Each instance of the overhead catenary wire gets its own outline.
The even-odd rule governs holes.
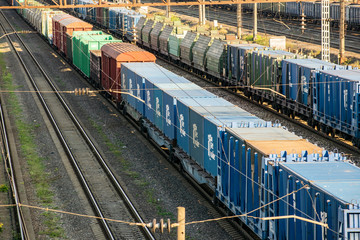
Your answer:
[[[319,225],[328,229],[329,229],[328,224],[321,222],[294,215],[267,217],[262,218],[260,217],[250,216],[249,214],[277,201],[301,190],[308,185],[304,185],[303,187],[285,195],[278,199],[273,200],[267,204],[262,206],[247,213],[240,215],[227,216],[218,218],[214,218],[196,221],[187,222],[185,225],[190,225],[203,223],[217,221],[239,217],[244,216],[251,218],[261,219],[265,221],[281,219],[286,219],[293,218],[297,219],[314,224]],[[144,223],[132,222],[116,219],[108,218],[104,218],[92,215],[90,215],[55,209],[19,203],[17,204],[4,204],[0,205],[0,207],[16,207],[16,206],[45,211],[46,212],[51,212],[69,215],[86,218],[105,220],[106,221],[124,224],[131,226],[136,226],[145,227],[149,224]],[[180,225],[177,223],[172,223],[170,227],[177,227]]]
[[[240,173],[242,174],[241,171]],[[203,145],[202,147],[204,147]],[[252,179],[251,181],[253,181]],[[257,182],[256,184],[258,184]],[[227,162],[228,162],[228,161],[227,160]],[[247,177],[247,176],[246,175],[246,177]]]

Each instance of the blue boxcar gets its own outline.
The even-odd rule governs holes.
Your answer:
[[[237,83],[243,80],[246,76],[246,71],[247,61],[246,63],[247,55],[248,51],[251,51],[255,49],[259,49],[260,50],[265,48],[267,47],[257,44],[230,44],[229,46],[228,44],[227,57],[227,70],[228,78],[231,79],[235,80],[236,82]]]
[[[194,138],[193,136],[193,132],[190,132],[190,108],[200,106],[208,107],[213,106],[222,106],[224,107],[229,106],[233,106],[233,104],[221,98],[214,98],[181,98],[177,99],[176,104],[176,115],[175,117],[177,121],[176,126],[177,126],[176,133],[176,138],[178,146],[183,150],[190,156],[190,141],[197,141],[198,137]]]
[[[360,194],[360,173],[360,169],[350,163],[341,161],[328,161],[324,162],[281,162],[267,165],[268,185],[274,187],[268,192],[267,203],[280,197],[288,195],[276,204],[271,204],[269,208],[268,216],[274,215],[278,216],[295,215],[301,217],[328,224],[329,229],[308,222],[296,220],[292,218],[280,220],[270,220],[269,225],[274,227],[270,231],[270,236],[279,239],[356,239],[360,238],[360,203],[359,205]]]
[[[112,30],[117,30],[119,27],[119,23],[118,25],[119,19],[119,12],[120,12],[122,8],[109,8],[109,29]]]
[[[160,130],[162,127],[163,118],[162,113],[162,97],[163,91],[159,88],[162,84],[164,88],[173,88],[172,85],[183,83],[189,84],[190,82],[184,78],[177,75],[163,68],[155,63],[136,63],[126,64],[122,64],[122,72],[124,69],[122,83],[123,90],[129,92],[125,96],[126,101],[132,106],[137,106],[137,100],[134,96],[139,94],[145,105],[144,116],[157,126]],[[142,95],[141,91],[137,91],[139,85],[143,85],[144,90]]]
[[[242,109],[235,106],[223,107],[207,107],[200,106],[196,107],[191,107],[190,112],[190,119],[189,126],[191,139],[190,144],[190,156],[203,168],[214,177],[217,175],[217,159],[216,155],[218,147],[218,143],[217,138],[219,130],[224,128],[257,127],[270,127],[271,123],[258,118]]]
[[[146,17],[147,16],[136,13],[132,13],[131,15],[127,15],[127,22],[128,20],[127,26],[127,30],[126,35],[130,41],[131,39],[132,41],[133,34],[133,30],[139,21],[142,17]]]
[[[314,79],[313,96],[313,111],[314,119],[326,125],[352,135],[350,136],[359,137],[359,121],[358,102],[359,94],[360,74],[360,70],[329,70],[325,71],[321,71],[315,75]]]
[[[178,89],[169,89],[163,92],[163,113],[164,117],[163,119],[164,133],[170,140],[176,139],[177,128],[179,123],[177,108],[176,107],[178,99],[187,98],[217,98],[217,96],[201,88],[194,84],[177,84]]]
[[[288,161],[286,162],[299,161],[326,161],[336,159],[341,159],[340,154],[330,154],[324,151],[320,148],[281,128],[232,128],[220,132],[217,140],[223,144],[218,146],[218,158],[217,187],[216,192],[217,198],[229,208],[235,215],[239,215],[251,212],[248,216],[242,216],[241,218],[260,238],[280,239],[277,230],[278,226],[271,222],[263,221],[258,218],[277,216],[278,207],[277,206],[278,202],[263,208],[259,208],[276,199],[279,183],[278,181],[273,182],[272,179],[278,180],[278,175],[269,172],[268,167],[276,164],[268,162]]]
[[[282,65],[282,87],[281,93],[286,96],[286,98],[293,100],[308,106],[312,106],[312,89],[311,89],[313,85],[312,81],[313,75],[313,71],[326,70],[345,68],[345,67],[324,61],[316,59],[284,59]]]

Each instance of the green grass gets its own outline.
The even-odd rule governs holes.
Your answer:
[[[265,36],[258,35],[255,41],[256,43],[264,46],[268,46],[269,44],[269,38],[267,37],[263,37]]]
[[[37,154],[37,147],[35,143],[34,130],[40,126],[37,125],[29,124],[24,121],[21,105],[16,95],[13,91],[19,88],[19,86],[13,85],[12,76],[7,70],[3,54],[0,54],[0,64],[2,80],[1,85],[1,89],[9,91],[6,98],[6,102],[9,110],[15,121],[21,153],[28,163],[30,176],[35,187],[36,195],[41,205],[45,207],[52,208],[54,207],[53,202],[53,193],[50,189],[49,180],[49,175],[46,171],[44,163],[44,159]],[[52,238],[64,238],[64,230],[60,227],[59,218],[53,213],[49,214],[41,214],[45,217],[43,222],[46,228],[42,233]]]
[[[8,192],[9,188],[10,187],[6,184],[1,184],[0,187],[0,192]]]
[[[170,218],[173,222],[175,219],[173,213],[165,211],[162,206],[162,202],[157,200],[154,196],[154,189],[149,189],[149,183],[143,178],[141,176],[138,172],[131,170],[131,163],[123,158],[120,149],[122,149],[124,145],[119,141],[115,144],[111,142],[105,133],[101,126],[91,119],[89,119],[90,123],[96,130],[98,135],[101,139],[106,145],[113,154],[118,158],[122,168],[122,171],[128,176],[134,180],[133,183],[137,185],[138,187],[143,189],[142,193],[139,194],[144,194],[147,202],[151,204],[156,210],[158,215],[163,217]]]

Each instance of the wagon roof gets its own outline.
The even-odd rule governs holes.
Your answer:
[[[334,197],[342,200],[348,203],[351,203],[355,201],[359,202],[360,198],[360,191],[357,190],[360,189],[360,168],[357,167],[347,162],[294,162],[290,163],[280,163],[280,166],[284,167],[289,172],[302,178],[309,183],[318,187],[329,193]]]
[[[156,58],[153,54],[144,50],[140,48],[135,45],[128,43],[108,43],[110,44],[105,44],[101,49],[101,51],[111,58],[115,59],[116,61],[129,62],[135,62],[133,61],[142,62],[155,62]]]
[[[53,20],[59,22],[57,21],[61,21],[68,18],[72,18],[74,17],[68,14],[61,14],[53,16]]]
[[[282,128],[235,128],[227,130],[233,133],[233,135],[246,142],[252,146],[256,151],[263,154],[267,156],[271,154],[280,154],[283,150],[290,154],[293,153],[301,154],[302,151],[308,151],[308,153],[321,153],[323,149],[309,142]]]
[[[90,24],[77,18],[73,17],[69,18],[67,18],[63,20],[61,20],[61,23],[62,25],[67,27],[68,28],[79,28],[77,27],[86,28],[90,28],[94,27]]]

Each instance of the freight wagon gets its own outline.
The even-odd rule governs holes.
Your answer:
[[[313,83],[314,73],[322,69],[349,69],[345,66],[341,66],[314,59],[306,59],[302,60],[304,56],[283,51],[275,50],[263,46],[247,44],[243,45],[239,44],[229,44],[225,41],[193,32],[188,31],[181,41],[179,49],[179,56],[172,54],[173,48],[169,47],[174,43],[172,35],[167,33],[168,49],[168,54],[164,54],[166,43],[166,39],[160,37],[162,44],[161,55],[173,61],[181,66],[224,86],[232,86],[233,91],[242,90],[247,97],[259,102],[268,102],[275,110],[280,111],[286,115],[294,118],[298,116],[307,121],[310,126],[316,127],[327,134],[340,134],[353,142],[355,146],[360,147],[360,143],[357,132],[359,128],[354,121],[350,124],[353,131],[344,131],[340,128],[329,125],[314,119],[313,106]],[[142,37],[146,27],[146,40],[141,39],[137,42],[155,52],[160,52],[147,43],[155,22],[149,20],[143,19],[136,28],[141,29]],[[355,115],[359,114],[358,109],[354,107],[351,111]],[[333,92],[336,89],[331,88]]]
[[[110,92],[113,99],[117,105],[121,105],[121,73],[120,71],[122,63],[133,62],[155,62],[156,59],[154,55],[134,45],[127,43],[108,43],[101,47],[101,82],[99,85],[103,89]]]
[[[92,59],[96,60],[90,72],[96,82],[110,94],[114,91],[103,85],[109,84],[110,78],[103,82],[98,80],[106,66],[110,67],[112,62],[122,66],[113,71],[121,76],[121,107],[124,112],[139,122],[143,131],[159,145],[169,149],[171,160],[176,162],[200,184],[204,184],[215,191],[215,199],[220,202],[231,212],[236,215],[262,239],[322,239],[326,237],[342,239],[355,239],[360,237],[359,224],[360,215],[359,204],[352,200],[360,198],[359,193],[353,190],[360,187],[360,169],[351,164],[340,154],[328,152],[287,131],[277,124],[264,121],[199,87],[185,79],[153,63],[125,63],[113,61],[119,57],[123,60],[124,53],[132,55],[133,49],[127,50],[127,44],[114,43],[105,45],[101,49],[104,59],[100,58],[100,53],[86,48]],[[234,55],[237,62],[249,62],[239,56],[249,56],[256,53],[259,49],[244,49],[245,54],[239,52]],[[211,60],[217,70],[222,56],[227,56],[225,47],[219,57]],[[292,215],[323,223],[318,225],[297,219],[291,218]],[[228,76],[227,66],[222,74],[221,81],[226,81]],[[205,62],[215,55],[213,51],[207,59],[207,53],[201,53]],[[81,34],[74,31],[73,36],[92,36],[87,33]],[[191,49],[194,43],[188,41],[186,49]],[[247,77],[251,68],[247,63],[246,68]],[[72,51],[78,46],[72,41]],[[154,59],[153,55],[146,53],[149,59]],[[314,76],[322,76],[320,72],[314,72]],[[290,218],[276,219],[276,217],[290,216]],[[188,51],[186,55],[191,56],[192,51]],[[349,83],[349,78],[343,82]],[[122,50],[117,49],[122,45]]]
[[[132,40],[136,37],[137,42],[151,50],[162,54],[178,64],[225,86],[235,86],[234,90],[238,89],[244,91],[245,95],[259,102],[267,101],[277,110],[291,117],[299,116],[308,122],[310,126],[317,127],[328,134],[339,133],[352,140],[356,147],[360,145],[356,132],[358,128],[355,123],[350,127],[355,130],[344,132],[332,126],[324,126],[323,123],[313,119],[312,85],[306,86],[307,81],[312,82],[311,72],[318,71],[319,64],[324,69],[332,68],[326,63],[316,63],[316,68],[303,67],[299,71],[306,71],[307,76],[303,76],[301,81],[296,75],[297,69],[293,67],[284,69],[282,66],[284,59],[304,57],[281,51],[275,51],[262,46],[254,48],[244,45],[240,55],[235,54],[232,46],[222,40],[188,31],[183,32],[185,36],[177,33],[178,27],[165,26],[166,18],[159,16],[152,19],[139,18],[136,25],[137,35],[135,36],[133,31],[126,31],[125,37]],[[104,14],[114,16],[107,22],[99,22],[109,29],[109,23],[120,28],[117,34],[124,34],[123,30],[126,26],[126,19],[135,13],[125,9],[110,8],[101,10],[101,13],[97,13],[96,17],[102,19]],[[317,14],[319,5],[317,1],[313,4],[309,3],[300,4],[294,3],[286,3],[285,8],[297,10],[298,5],[304,8],[307,12]],[[260,8],[268,9],[270,5],[260,5]],[[241,64],[235,66],[238,70],[234,70],[234,61]],[[240,56],[240,60],[233,60],[234,56]],[[297,87],[304,83],[305,85],[298,89]],[[357,114],[355,107],[352,114]],[[345,68],[336,66],[336,69]],[[89,71],[84,75],[89,76]],[[334,4],[334,9],[338,5]]]

